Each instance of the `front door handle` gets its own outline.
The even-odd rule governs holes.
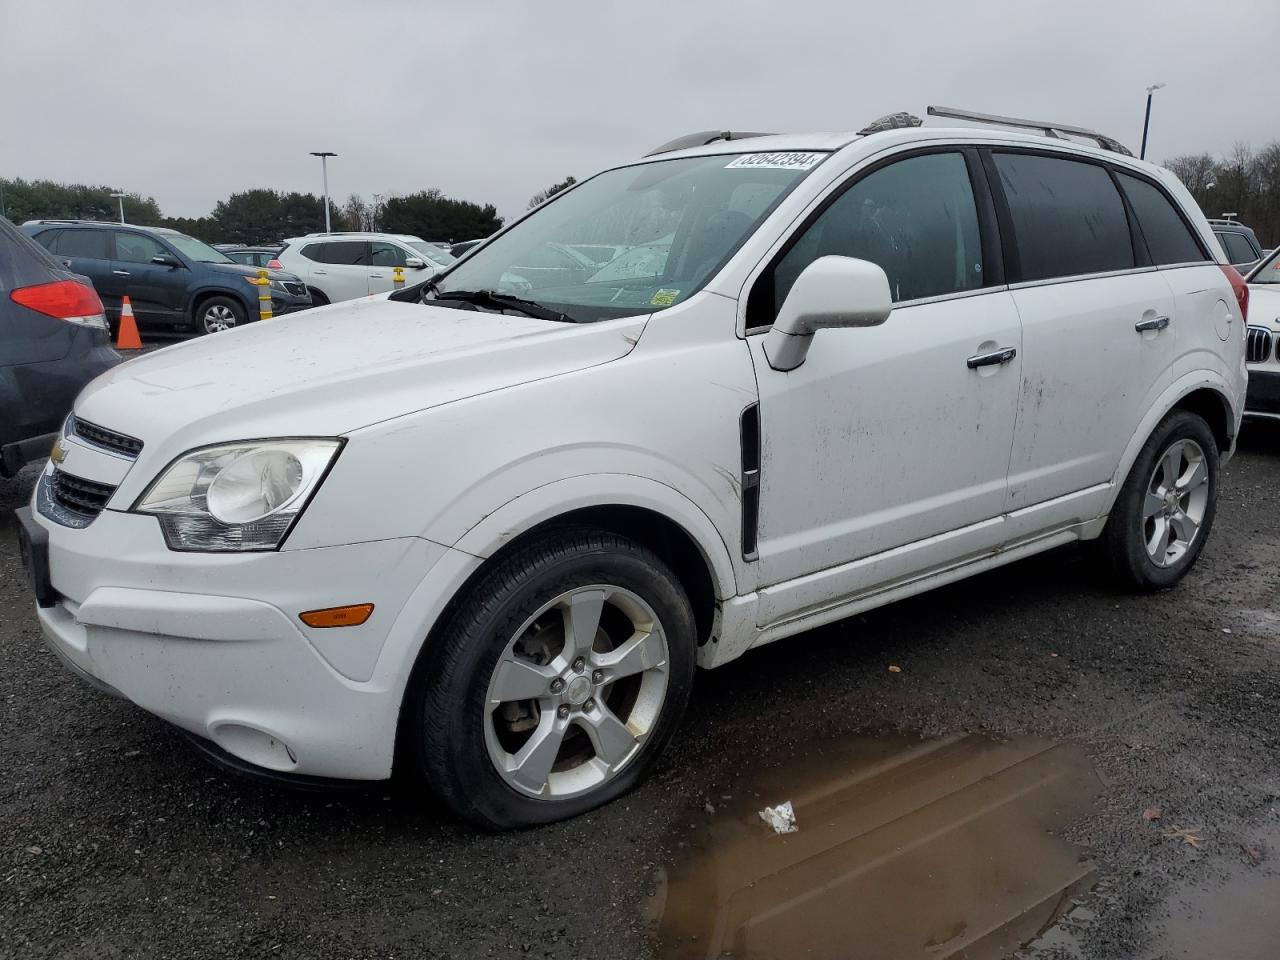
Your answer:
[[[1167,328],[1170,324],[1170,318],[1166,315],[1142,320],[1135,323],[1136,332],[1161,331]]]
[[[974,369],[985,366],[1006,364],[1016,357],[1016,347],[1004,347],[988,353],[972,356],[967,359],[967,365],[970,369]]]
[[[129,271],[117,269],[113,269],[112,273],[117,276],[122,276],[127,277],[131,275]]]
[[[327,275],[327,271],[316,269],[311,272],[315,275]]]
[[[368,275],[372,278],[376,278],[380,279],[385,277],[385,275],[380,273],[372,273]]]

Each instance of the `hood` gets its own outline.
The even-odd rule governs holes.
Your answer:
[[[1249,324],[1267,323],[1273,330],[1280,329],[1280,284],[1249,284]]]
[[[238,276],[257,277],[260,268],[245,264],[235,263],[220,263],[202,262],[203,266],[214,271]],[[268,269],[267,274],[268,278],[274,280],[299,280],[295,274],[280,270]]]
[[[202,444],[278,436],[337,436],[374,423],[476,395],[605,363],[626,356],[638,339],[647,317],[575,325],[502,314],[466,311],[368,298],[310,310],[177,344],[119,365],[90,384],[74,404],[78,417],[139,438],[153,449],[163,445],[171,457]]]

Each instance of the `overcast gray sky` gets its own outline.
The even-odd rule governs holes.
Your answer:
[[[1094,127],[1138,150],[1146,86],[1159,80],[1148,152],[1156,160],[1187,152],[1224,153],[1239,139],[1258,145],[1280,137],[1280,112],[1274,108],[1277,0],[1106,0],[886,0],[682,0],[476,0],[472,2],[169,0],[0,0],[0,176],[108,184],[155,197],[166,215],[199,216],[232,192],[254,187],[320,192],[319,163],[307,151],[334,150],[329,186],[335,198],[438,187],[451,196],[495,204],[503,215],[518,213],[537,190],[572,173],[580,178],[682,133],[711,128],[790,131],[855,129],[877,115],[936,103]]]

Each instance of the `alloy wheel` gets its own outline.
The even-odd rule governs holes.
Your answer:
[[[1185,556],[1197,537],[1205,517],[1209,498],[1209,471],[1204,451],[1195,440],[1181,439],[1174,442],[1157,460],[1144,497],[1142,515],[1143,537],[1149,557],[1157,566],[1166,567],[1175,564]]]
[[[666,635],[651,607],[636,594],[614,585],[588,585],[569,590],[546,603],[518,629],[505,647],[493,671],[486,694],[484,735],[490,759],[505,782],[520,793],[540,799],[560,800],[585,794],[610,781],[635,758],[660,719],[668,685],[669,651]]]
[[[204,329],[208,333],[222,332],[234,328],[236,324],[236,317],[230,308],[221,304],[214,304],[206,308],[203,318]]]

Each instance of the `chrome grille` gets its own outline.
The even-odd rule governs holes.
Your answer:
[[[81,439],[91,445],[131,459],[136,459],[143,447],[143,441],[93,424],[74,416],[68,421],[68,433]]]
[[[84,479],[55,468],[49,478],[49,493],[53,500],[66,509],[88,517],[96,517],[105,507],[117,487]]]
[[[1251,363],[1262,363],[1271,359],[1273,346],[1273,336],[1268,329],[1249,325],[1247,329],[1246,346],[1246,362]]]

